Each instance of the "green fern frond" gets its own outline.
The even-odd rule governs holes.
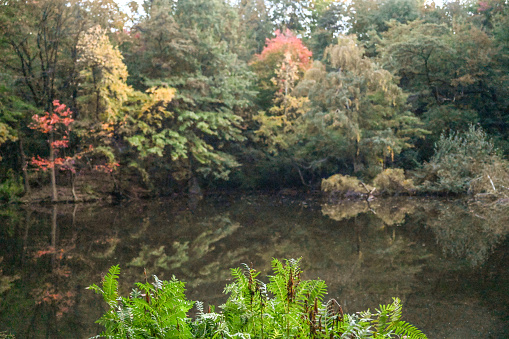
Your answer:
[[[403,335],[407,337],[405,338],[412,339],[427,339],[427,336],[414,326],[404,321],[396,321],[398,322],[394,322],[388,327],[392,330],[398,335]]]
[[[102,289],[98,287],[98,286],[94,284],[86,288],[92,290],[99,294],[102,294],[103,298],[111,307],[117,303],[118,293],[118,280],[120,269],[118,265],[110,267],[108,274],[104,278],[102,284]]]
[[[299,291],[299,296],[302,301],[305,301],[303,297],[309,302],[313,301],[317,298],[321,303],[324,297],[327,293],[327,286],[324,280],[311,280],[310,281],[306,281],[301,284],[302,287]]]

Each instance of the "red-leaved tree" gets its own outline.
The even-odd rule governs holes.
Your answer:
[[[37,170],[50,171],[51,181],[51,197],[52,201],[58,201],[58,195],[56,185],[56,170],[71,172],[71,183],[72,193],[75,200],[77,199],[74,184],[78,165],[83,162],[84,158],[89,159],[85,162],[94,170],[112,175],[119,165],[114,159],[107,158],[104,162],[104,156],[100,150],[96,150],[91,144],[80,152],[76,153],[72,156],[63,156],[63,149],[68,148],[71,128],[74,121],[71,110],[57,100],[53,101],[53,108],[52,113],[46,112],[42,115],[34,115],[32,118],[33,122],[29,126],[30,128],[41,132],[48,135],[49,157],[44,158],[39,155],[31,158],[31,163]],[[91,162],[96,163],[92,168]]]
[[[49,170],[51,178],[51,197],[52,201],[57,201],[58,197],[56,187],[56,169],[63,170],[68,170],[75,173],[74,162],[74,158],[67,156],[65,157],[61,155],[61,150],[65,148],[69,147],[69,142],[70,126],[74,121],[71,110],[57,100],[53,101],[53,109],[51,113],[46,112],[42,115],[34,115],[32,118],[33,122],[29,126],[30,128],[41,132],[48,135],[49,157],[44,159],[40,156],[32,157],[31,164],[35,166],[37,170],[41,169],[44,171]]]
[[[276,30],[274,39],[266,39],[266,45],[260,54],[256,55],[257,60],[255,62],[261,62],[267,64],[271,64],[274,70],[277,66],[277,65],[282,63],[285,58],[285,55],[290,54],[292,60],[298,67],[300,71],[304,71],[310,66],[311,62],[312,53],[302,42],[302,40],[297,37],[288,29],[284,32]]]
[[[290,64],[296,69],[296,78],[301,78],[305,71],[311,66],[312,60],[312,52],[303,44],[302,40],[295,36],[289,29],[284,32],[277,30],[274,38],[266,40],[266,45],[260,54],[255,55],[251,65],[258,76],[260,92],[259,98],[263,101],[260,103],[262,107],[268,108],[273,101],[275,93],[279,90],[277,83],[278,74],[281,73],[281,69]]]

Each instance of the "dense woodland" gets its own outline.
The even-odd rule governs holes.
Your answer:
[[[66,187],[75,198],[101,188],[122,197],[218,189],[279,189],[285,187],[318,188],[322,180],[336,174],[355,176],[364,182],[378,182],[392,193],[394,181],[410,191],[468,193],[509,193],[509,42],[509,2],[502,0],[448,2],[440,5],[419,0],[355,0],[348,2],[329,0],[156,0],[120,5],[112,0],[0,0],[0,196],[4,201],[52,187],[47,193],[54,200],[61,200],[59,189]]]

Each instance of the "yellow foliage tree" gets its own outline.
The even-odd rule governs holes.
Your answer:
[[[79,55],[78,63],[81,67],[80,75],[82,79],[80,96],[78,100],[80,114],[84,115],[92,120],[109,123],[116,121],[120,118],[120,109],[129,96],[133,91],[131,87],[126,84],[128,73],[127,68],[123,62],[123,58],[119,50],[111,44],[105,30],[104,31],[99,25],[91,28],[84,34],[80,38],[77,47]]]

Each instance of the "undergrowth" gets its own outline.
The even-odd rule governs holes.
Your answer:
[[[105,331],[94,338],[306,338],[406,338],[410,339],[427,338],[422,332],[412,325],[401,320],[402,306],[398,298],[394,298],[392,304],[382,305],[373,312],[369,310],[350,315],[344,313],[338,302],[334,298],[326,301],[327,287],[323,280],[301,280],[300,259],[279,261],[275,258],[272,262],[273,274],[268,277],[268,283],[262,282],[258,277],[260,272],[245,265],[231,270],[234,282],[226,286],[224,293],[229,295],[226,303],[218,307],[220,311],[216,312],[214,307],[204,310],[203,303],[188,301],[185,295],[184,283],[179,281],[174,277],[169,281],[161,281],[155,275],[153,283],[137,283],[129,297],[123,297],[118,294],[118,279],[120,270],[118,266],[111,267],[100,287],[94,284],[88,288],[102,295],[110,308],[97,322],[105,326]],[[186,313],[195,305],[198,312],[193,320]]]

